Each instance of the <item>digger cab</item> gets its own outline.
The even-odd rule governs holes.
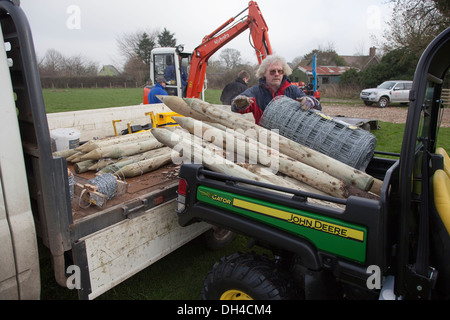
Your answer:
[[[183,46],[178,46],[174,48],[168,47],[156,48],[151,51],[150,80],[151,85],[145,87],[143,100],[144,104],[148,104],[148,93],[153,87],[158,76],[162,76],[167,80],[165,89],[168,95],[182,97],[186,96],[187,83],[191,53],[185,52]]]

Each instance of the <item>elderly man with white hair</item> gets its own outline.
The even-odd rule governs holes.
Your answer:
[[[231,106],[232,112],[247,113],[252,112],[254,116],[257,125],[265,109],[272,99],[278,96],[283,95],[296,100],[300,101],[304,110],[308,110],[312,108],[320,110],[322,109],[318,100],[313,97],[308,96],[299,88],[291,83],[288,77],[292,73],[292,69],[290,68],[282,57],[275,55],[270,55],[262,62],[255,75],[259,78],[259,84],[248,89],[233,99]]]

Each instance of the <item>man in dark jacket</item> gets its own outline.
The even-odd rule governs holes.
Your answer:
[[[247,84],[250,78],[250,74],[247,71],[243,70],[238,75],[238,76],[235,81],[230,83],[226,85],[222,92],[220,99],[223,105],[231,105],[231,103],[232,99],[243,92],[247,89]]]
[[[307,97],[303,91],[296,86],[292,85],[287,77],[292,73],[292,69],[287,64],[283,58],[275,55],[270,55],[261,64],[257,72],[259,79],[259,84],[248,89],[241,94],[234,98],[231,104],[231,109],[233,112],[246,113],[252,112],[255,119],[255,123],[258,124],[265,109],[272,99],[277,96],[284,95],[288,97],[299,101],[302,105],[302,109],[307,110],[311,108],[321,110],[322,108],[318,100],[313,97]]]

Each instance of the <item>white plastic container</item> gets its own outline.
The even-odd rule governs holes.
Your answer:
[[[52,147],[53,151],[60,151],[69,149],[73,149],[79,146],[80,135],[80,131],[76,129],[68,128],[59,128],[51,131],[50,133],[52,141]]]

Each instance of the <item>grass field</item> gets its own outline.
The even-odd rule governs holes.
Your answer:
[[[145,300],[199,300],[204,278],[213,265],[221,257],[237,251],[247,251],[247,238],[239,235],[230,246],[218,251],[213,251],[206,249],[202,242],[196,239],[140,272],[96,299]],[[47,113],[111,107],[141,104],[143,88],[137,89],[91,89],[43,90]],[[51,267],[50,258],[47,249],[40,244],[40,255],[42,290],[42,299],[52,300],[69,299],[77,299],[77,292],[56,285]],[[381,151],[400,152],[404,125],[380,122],[381,129],[373,131],[378,140],[376,149]],[[441,128],[438,144],[450,152],[450,128]],[[209,103],[220,103],[220,90],[207,90],[206,99]]]
[[[131,89],[44,89],[43,92],[47,113],[92,109],[113,107],[134,105],[138,105],[142,102],[143,96],[143,88],[133,88]]]
[[[141,104],[143,100],[143,88],[111,89],[106,88],[104,89],[44,89],[43,92],[47,113],[81,110],[113,107],[137,105]],[[220,90],[207,90],[205,100],[211,103],[220,104]]]

